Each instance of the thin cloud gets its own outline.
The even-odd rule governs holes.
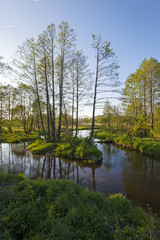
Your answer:
[[[34,0],[32,1],[38,2],[42,1],[40,0]]]
[[[5,25],[4,28],[12,28],[16,26],[17,25]]]

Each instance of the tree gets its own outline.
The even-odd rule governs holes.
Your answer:
[[[107,100],[104,105],[103,114],[103,115],[107,121],[108,125],[108,128],[112,127],[111,126],[111,122],[112,118],[111,120],[113,113],[113,108],[108,100]]]
[[[150,115],[150,126],[152,131],[153,131],[154,125],[154,121],[155,107],[155,103],[159,100],[159,96],[160,76],[160,64],[156,59],[152,58],[150,58],[148,62],[147,60],[146,66],[147,64],[148,81],[148,86],[149,92],[148,90],[149,97]]]
[[[92,126],[90,138],[92,139],[93,137],[95,121],[95,114],[97,99],[97,93],[101,94],[105,92],[107,92],[108,91],[103,89],[106,87],[115,87],[117,84],[118,75],[117,70],[119,67],[116,59],[115,54],[111,48],[110,47],[111,43],[106,41],[102,42],[101,36],[92,35],[93,39],[93,47],[96,51],[96,74],[95,79],[94,96],[93,107],[92,122]]]
[[[1,75],[4,71],[9,70],[11,70],[11,67],[5,63],[3,63],[3,58],[4,57],[0,56],[0,73]]]
[[[123,97],[122,98],[124,108],[126,112],[130,117],[130,120],[134,135],[135,134],[142,135],[146,136],[148,126],[150,129],[150,133],[153,133],[155,118],[155,111],[158,110],[159,95],[160,77],[160,63],[156,59],[151,58],[148,60],[144,59],[135,73],[129,75],[125,83],[125,87],[122,93]]]
[[[50,140],[50,115],[51,117],[50,110],[50,105],[49,88],[49,80],[50,68],[51,62],[49,57],[48,48],[49,41],[47,31],[44,31],[43,33],[39,35],[37,44],[38,48],[39,56],[38,73],[42,82],[41,81],[42,86],[46,86],[44,88],[45,96],[46,94],[47,118],[47,139]]]
[[[5,98],[7,93],[8,96],[8,92],[4,90],[7,90],[5,86],[0,85],[0,100],[1,104],[0,111],[1,115],[0,116],[0,132],[2,131],[2,127],[3,111],[3,101]],[[0,56],[0,74],[4,73],[4,71],[11,69],[8,65],[2,62],[3,58],[4,57]]]
[[[35,98],[37,98],[39,113],[44,136],[45,136],[46,139],[46,136],[43,119],[42,115],[41,100],[39,88],[39,81],[37,71],[37,44],[36,44],[34,39],[32,37],[31,39],[27,39],[23,44],[22,46],[18,46],[16,56],[13,62],[14,63],[16,76],[21,81],[26,84],[30,86],[34,89]]]
[[[84,101],[84,97],[86,98],[88,97],[91,90],[91,75],[92,75],[89,69],[88,70],[87,58],[82,52],[77,50],[73,55],[72,63],[71,68],[71,78],[70,87],[71,91],[70,92],[72,96],[72,130],[73,128],[73,123],[74,115],[74,111],[76,111],[76,131],[75,135],[77,138],[78,131],[78,127],[79,111],[82,104],[84,107],[85,102]]]
[[[55,139],[55,69],[54,56],[55,52],[54,54],[55,46],[55,33],[56,31],[55,26],[56,25],[52,24],[48,26],[47,29],[49,36],[50,42],[50,46],[51,62],[51,75],[52,81],[51,79],[52,83],[52,115],[53,113],[52,120],[52,134],[54,141]]]
[[[74,30],[70,28],[67,22],[62,22],[59,26],[59,30],[58,34],[57,43],[58,54],[56,66],[57,66],[57,74],[59,89],[59,114],[58,133],[58,139],[60,139],[61,130],[62,112],[64,92],[64,81],[65,81],[67,77],[69,64],[71,63],[72,50],[74,45],[75,37]]]

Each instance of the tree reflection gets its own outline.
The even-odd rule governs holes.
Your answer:
[[[127,196],[138,205],[139,205],[147,209],[147,204],[151,204],[150,205],[155,211],[159,211],[160,209],[159,202],[160,196],[160,192],[156,190],[160,188],[160,183],[159,179],[160,173],[160,169],[155,169],[155,166],[159,166],[154,164],[158,161],[155,159],[150,157],[150,158],[142,154],[138,154],[137,152],[129,152],[127,155],[127,161],[125,158],[123,162],[122,176],[123,184],[124,184]],[[155,172],[159,172],[156,175]]]

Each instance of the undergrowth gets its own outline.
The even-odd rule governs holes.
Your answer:
[[[0,142],[9,143],[19,143],[21,142],[35,140],[39,138],[39,137],[37,132],[31,132],[30,134],[26,134],[26,133],[22,131],[18,132],[19,131],[12,133],[2,132],[0,135]]]
[[[151,218],[151,216],[138,207],[134,207],[131,202],[125,198],[122,194],[110,195],[107,199],[102,193],[92,193],[87,190],[82,189],[80,186],[70,181],[64,180],[28,180],[21,175],[19,176],[0,175],[0,239],[7,240],[11,239],[14,240],[76,240],[119,240],[132,239],[136,240],[159,239],[158,234],[159,234],[160,226],[159,221]],[[5,186],[6,181],[11,183],[12,185]]]

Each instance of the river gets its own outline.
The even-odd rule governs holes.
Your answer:
[[[42,156],[35,156],[30,152],[25,150],[27,143],[13,144],[2,143],[0,146],[0,172],[11,173],[22,173],[29,178],[36,179],[34,178],[53,179],[67,179],[72,180],[84,188],[87,188],[91,191],[96,191],[104,193],[107,197],[109,194],[122,192],[124,194],[137,205],[147,209],[147,203],[152,208],[154,212],[160,212],[160,160],[150,156],[134,151],[119,148],[112,144],[97,143],[98,148],[103,152],[103,160],[101,164],[97,165],[89,165],[87,166],[82,163],[58,158],[52,155]],[[83,130],[82,135],[85,136],[89,133]]]

